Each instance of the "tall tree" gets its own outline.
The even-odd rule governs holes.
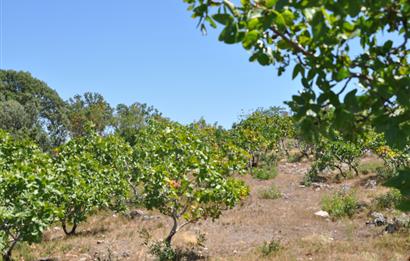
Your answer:
[[[184,0],[189,6],[194,18],[198,18],[200,28],[206,32],[206,24],[216,28],[218,22],[223,28],[218,39],[226,44],[242,43],[243,47],[251,52],[250,61],[255,61],[264,66],[275,65],[280,76],[289,66],[293,66],[293,78],[300,78],[304,89],[288,103],[303,127],[304,132],[315,137],[325,134],[329,127],[338,130],[347,137],[354,138],[355,134],[361,134],[365,125],[371,125],[384,134],[389,144],[401,149],[410,143],[410,73],[409,56],[410,44],[408,40],[410,35],[410,2],[406,0],[299,0],[295,1],[283,0],[243,0],[239,1],[221,0]],[[329,108],[334,108],[334,117],[325,117]]]
[[[60,145],[65,141],[67,132],[66,127],[67,123],[65,103],[54,90],[50,88],[47,84],[33,77],[28,72],[20,72],[9,70],[0,70],[0,128],[5,130],[15,137],[19,138],[28,137],[35,141],[44,149]]]
[[[135,136],[140,128],[146,126],[148,120],[154,117],[161,117],[161,113],[156,109],[152,106],[148,106],[148,105],[144,103],[140,103],[136,102],[129,106],[122,104],[117,105],[116,109],[116,113],[114,121],[114,129],[116,133],[123,137],[126,141],[132,145],[134,145],[135,140]]]
[[[87,132],[87,125],[91,122],[96,132],[101,135],[112,122],[113,120],[113,110],[109,104],[104,98],[101,94],[96,93],[86,92],[83,96],[79,95],[76,95],[68,101],[68,108],[69,130],[72,137],[84,136]]]

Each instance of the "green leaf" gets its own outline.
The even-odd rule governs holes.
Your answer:
[[[226,14],[214,14],[212,17],[214,20],[223,25],[227,25],[232,23],[233,21],[233,17],[231,15],[224,13]]]
[[[253,30],[248,32],[247,32],[242,43],[245,49],[250,49],[257,41],[259,39],[260,33],[258,30]]]
[[[292,76],[292,79],[295,79],[299,73],[300,75],[301,73],[302,78],[304,74],[304,69],[302,65],[298,63],[298,64],[295,65]]]
[[[343,67],[336,71],[336,73],[334,79],[337,81],[341,81],[345,79],[350,76],[350,71],[345,67]]]

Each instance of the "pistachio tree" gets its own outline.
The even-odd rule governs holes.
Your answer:
[[[56,188],[59,192],[56,202],[60,209],[60,214],[58,217],[61,222],[63,230],[68,235],[75,235],[78,224],[86,220],[87,216],[90,212],[104,208],[116,210],[121,210],[124,206],[125,201],[128,194],[129,166],[131,152],[131,148],[121,138],[114,136],[101,137],[94,132],[89,132],[87,135],[70,140],[68,143],[54,150],[54,159],[56,182]]]
[[[241,43],[244,49],[250,51],[250,61],[254,61],[264,66],[275,66],[279,75],[293,67],[292,77],[300,79],[304,90],[295,95],[288,104],[301,124],[307,136],[319,137],[327,134],[329,126],[354,141],[355,136],[363,134],[363,127],[367,125],[374,126],[378,132],[384,132],[388,145],[401,148],[410,143],[410,73],[409,56],[410,44],[408,40],[410,35],[410,2],[406,0],[299,0],[295,1],[285,0],[184,0],[203,31],[209,26],[214,27],[223,26],[218,39],[227,44]],[[327,108],[334,108],[335,117],[326,117]]]
[[[250,114],[242,116],[242,118],[239,122],[234,124],[231,131],[235,144],[239,147],[245,150],[252,156],[248,167],[258,166],[261,157],[266,156],[268,152],[273,152],[274,160],[275,160],[281,147],[283,147],[284,139],[293,136],[293,123],[289,117],[282,115],[276,106],[268,109],[259,108]]]
[[[38,147],[32,143],[27,141],[16,141],[9,135],[0,130],[0,253],[5,261],[11,260],[12,256],[12,252],[18,242],[25,242],[32,243],[41,241],[43,231],[54,219],[56,213],[56,209],[50,201],[58,192],[53,188],[52,167],[50,163],[50,159],[46,154],[42,153]]]
[[[166,120],[152,120],[148,125],[140,131],[136,138],[136,144],[134,148],[135,172],[135,180],[140,184],[141,202],[149,209],[157,209],[163,214],[172,218],[172,227],[164,242],[170,248],[173,236],[186,225],[208,218],[215,219],[219,217],[224,209],[231,208],[248,194],[248,189],[242,181],[234,178],[226,170],[231,168],[231,161],[223,161],[223,157],[214,154],[215,152],[206,141],[202,140],[200,135],[194,129]],[[245,166],[246,162],[241,165]]]

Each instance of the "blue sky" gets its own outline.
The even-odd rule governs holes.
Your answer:
[[[290,72],[278,78],[273,67],[262,67],[255,63],[248,63],[249,54],[238,45],[232,46],[217,41],[217,32],[210,32],[206,37],[201,34],[182,0],[137,1],[133,0],[112,1],[104,0],[74,0],[66,1],[44,0],[0,0],[2,8],[1,17],[1,68],[28,71],[35,77],[47,82],[49,86],[57,90],[64,99],[89,91],[101,93],[113,106],[119,103],[145,102],[156,107],[168,117],[186,123],[203,116],[211,123],[217,121],[228,128],[238,117],[242,110],[248,111],[261,106],[281,105],[300,89],[299,81],[291,81]]]

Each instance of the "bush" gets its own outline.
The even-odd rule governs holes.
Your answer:
[[[349,217],[353,216],[356,211],[358,204],[358,202],[356,196],[352,193],[343,193],[339,192],[329,196],[325,196],[322,200],[322,209],[328,212],[331,217],[335,218],[339,218],[348,216]]]
[[[270,166],[272,167],[267,167],[263,168],[255,169],[253,174],[255,178],[259,179],[260,180],[267,180],[272,179],[276,177],[278,173],[277,172],[276,166]]]
[[[272,239],[271,241],[267,241],[260,247],[260,251],[264,257],[268,256],[272,255],[272,254],[277,252],[282,248],[280,243],[278,240]]]
[[[282,197],[282,194],[274,184],[272,184],[272,186],[268,189],[264,190],[260,192],[260,197],[263,199],[277,199]]]
[[[397,174],[397,172],[396,170],[389,167],[377,167],[376,170],[377,178],[381,180],[387,180],[393,177]]]
[[[377,173],[377,171],[379,168],[383,168],[384,164],[382,162],[376,161],[377,162],[372,161],[374,162],[366,162],[359,165],[358,169],[361,174],[366,175],[372,173]]]
[[[400,204],[400,203],[403,199],[403,197],[399,189],[391,189],[389,192],[383,195],[376,198],[375,200],[375,204],[376,208],[380,210],[390,208],[394,208]]]

